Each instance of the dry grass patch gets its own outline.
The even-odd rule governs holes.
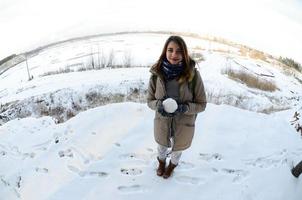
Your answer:
[[[265,61],[267,60],[266,55],[262,52],[257,50],[253,50],[249,52],[249,56],[254,59],[259,59]]]
[[[248,50],[246,48],[240,47],[239,51],[240,55],[246,57],[248,54]]]
[[[242,82],[248,86],[249,87],[259,89],[265,91],[273,92],[273,91],[277,90],[277,85],[276,87],[275,83],[262,79],[260,77],[252,75],[243,71],[237,71],[230,69],[224,69],[226,70],[222,71],[223,74],[227,74],[233,80]]]

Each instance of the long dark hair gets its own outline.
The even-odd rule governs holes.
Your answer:
[[[187,46],[184,40],[179,36],[170,36],[166,41],[164,47],[160,56],[157,62],[152,67],[153,70],[158,73],[161,74],[161,66],[163,61],[166,57],[166,53],[167,49],[169,43],[173,41],[174,42],[179,46],[181,51],[182,51],[183,60],[182,61],[184,65],[184,71],[180,77],[178,79],[180,83],[186,80],[187,81],[189,81],[193,76],[193,69],[196,63],[193,59],[189,56]]]

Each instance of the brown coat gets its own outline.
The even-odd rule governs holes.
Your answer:
[[[195,95],[195,99],[193,103],[193,96],[190,90],[187,82],[181,83],[179,87],[179,98],[180,102],[184,103],[188,103],[190,109],[184,114],[180,114],[173,117],[164,117],[156,111],[154,121],[154,134],[156,142],[164,146],[171,147],[169,136],[169,131],[172,124],[174,132],[174,142],[173,151],[178,151],[186,149],[190,147],[194,135],[195,125],[195,121],[198,113],[204,111],[206,107],[206,96],[203,83],[200,74],[197,70],[193,70],[197,73],[196,83],[194,89]],[[157,75],[157,79],[150,77],[148,89],[147,104],[152,110],[156,110],[157,106],[156,107],[157,101],[163,99],[166,95],[165,84],[160,74],[156,74],[151,68],[151,73]]]

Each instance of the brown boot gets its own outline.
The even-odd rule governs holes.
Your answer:
[[[165,171],[163,175],[163,178],[167,179],[168,178],[172,175],[174,169],[177,165],[174,164],[170,161],[168,166]]]
[[[165,172],[166,160],[163,161],[161,160],[157,157],[157,159],[159,163],[159,165],[157,169],[157,174],[158,176],[162,176],[164,173]]]

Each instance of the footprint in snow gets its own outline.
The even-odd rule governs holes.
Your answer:
[[[69,157],[73,157],[80,160],[82,163],[86,165],[93,161],[99,161],[103,159],[102,156],[90,153],[85,151],[85,150],[75,146],[71,146],[70,148],[65,151],[61,151],[60,156],[63,155],[62,157],[66,156]]]
[[[36,167],[35,170],[36,172],[43,173],[47,173],[50,171],[46,168],[42,168]]]
[[[33,153],[25,153],[22,155],[24,159],[25,158],[33,158],[37,155],[36,154],[32,152]]]
[[[59,137],[55,137],[54,140],[54,141],[57,145],[60,141]]]
[[[281,159],[261,157],[258,158],[249,160],[245,160],[245,164],[248,165],[255,167],[264,168],[276,167],[284,162],[283,161],[282,159]]]
[[[253,159],[244,159],[245,164],[248,165],[255,167],[264,168],[278,167],[279,166],[288,163],[288,158],[289,154],[286,149],[281,150],[283,151],[279,151],[272,154],[260,157]],[[295,152],[290,153],[293,154],[297,152]]]
[[[137,162],[144,164],[148,164],[150,160],[150,157],[144,154],[130,153],[125,153],[127,154],[122,154],[118,157],[122,160],[127,160]]]
[[[194,164],[193,164],[189,162],[181,161],[179,164],[178,169],[181,170],[186,170],[193,169],[195,167]]]
[[[69,157],[73,158],[74,157],[73,153],[71,149],[67,149],[67,150],[64,151],[64,150],[59,151],[58,153],[59,157]]]
[[[216,173],[220,171],[219,170],[215,168],[211,168],[212,171]]]
[[[69,170],[77,174],[81,177],[99,177],[103,178],[108,176],[109,174],[107,172],[97,171],[83,171],[76,167],[71,165],[69,165],[67,166]]]
[[[117,143],[114,143],[115,146],[120,147],[121,147],[121,144],[116,142]]]
[[[74,166],[70,165],[68,165],[67,168],[71,171],[78,174],[80,171],[80,169]]]
[[[233,175],[234,176],[232,182],[237,182],[248,176],[249,172],[244,170],[238,169],[229,169],[223,168],[225,169],[221,169],[222,172],[229,175]]]
[[[35,150],[43,150],[43,151],[47,150],[47,149],[51,144],[52,141],[50,140],[48,140],[42,143],[37,144],[32,146]]]
[[[202,160],[209,161],[207,162],[215,160],[219,161],[222,160],[223,156],[222,155],[218,153],[210,154],[199,153],[199,158]]]
[[[75,173],[77,173],[81,170],[80,169],[74,166],[70,165],[67,166],[69,170]]]
[[[123,186],[119,186],[117,189],[122,193],[128,194],[131,193],[138,193],[146,191],[146,188],[144,186],[136,184],[137,185]]]
[[[178,176],[175,178],[178,183],[187,184],[195,185],[204,184],[206,182],[204,178],[193,177],[187,176]]]
[[[81,173],[80,171],[80,176],[84,177],[85,176],[101,177],[101,178],[109,176],[108,175],[108,173],[100,171],[82,171]]]
[[[137,168],[129,168],[127,169],[123,168],[120,170],[122,174],[133,176],[134,176],[138,175],[142,173],[142,170]]]

